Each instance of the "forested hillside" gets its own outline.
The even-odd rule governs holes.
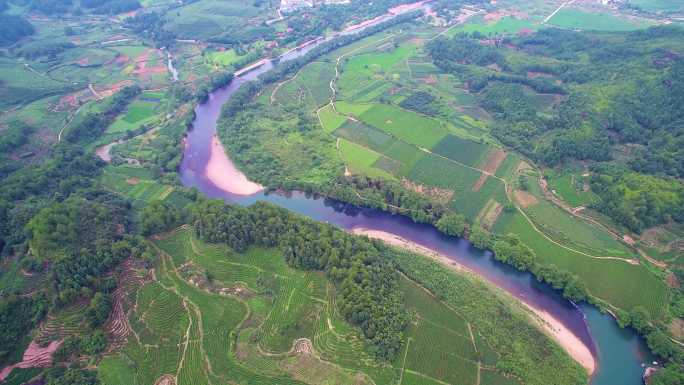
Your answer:
[[[11,385],[447,385],[613,385],[611,374],[632,385],[641,383],[646,361],[657,370],[648,381],[655,385],[679,385],[684,361],[684,30],[677,18],[684,8],[658,0],[633,0],[619,5],[589,2],[357,0],[324,2],[261,0],[0,0],[0,383]]]

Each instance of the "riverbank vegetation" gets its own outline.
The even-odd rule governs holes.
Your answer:
[[[331,226],[314,222],[266,203],[247,208],[227,206],[222,202],[201,200],[190,207],[192,226],[182,227],[156,238],[155,278],[140,282],[133,290],[135,300],[130,303],[132,329],[141,339],[131,338],[121,353],[104,359],[99,374],[105,384],[147,383],[169,372],[178,372],[178,384],[223,381],[296,384],[343,383],[374,384],[459,382],[476,385],[478,377],[502,384],[583,384],[587,374],[531,324],[524,332],[519,326],[530,322],[520,306],[470,277],[443,270],[444,280],[458,282],[459,290],[478,297],[476,311],[467,299],[446,301],[438,290],[433,293],[395,270],[404,263],[425,257],[402,253],[362,237],[353,236]],[[516,335],[505,342],[487,331],[497,324],[497,335]],[[131,372],[121,366],[123,359],[133,360],[135,369]],[[407,265],[400,270],[412,273],[421,269]],[[377,322],[389,322],[378,335]],[[143,344],[151,345],[152,353],[144,354]],[[543,366],[554,366],[553,377]],[[391,356],[386,349],[397,345]],[[177,343],[189,348],[176,350]]]

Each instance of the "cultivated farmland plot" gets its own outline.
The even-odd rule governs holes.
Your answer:
[[[419,378],[440,383],[466,380],[465,384],[475,384],[478,375],[507,379],[496,372],[491,361],[497,357],[463,318],[412,281],[402,278],[401,289],[407,297],[407,304],[415,316],[408,331],[407,351],[390,365],[381,365],[367,353],[358,330],[342,319],[336,305],[335,288],[323,274],[296,270],[287,266],[277,250],[253,248],[239,254],[221,245],[207,244],[195,238],[190,229],[180,229],[155,242],[159,257],[155,281],[148,282],[138,289],[130,319],[134,333],[122,351],[103,360],[101,377],[106,385],[123,385],[127,377],[120,368],[125,359],[135,364],[134,384],[147,384],[165,376],[174,377],[178,384],[203,384],[230,381],[264,384],[395,384],[399,379],[408,384]],[[205,278],[211,270],[211,281]]]

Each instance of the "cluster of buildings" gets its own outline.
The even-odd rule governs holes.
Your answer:
[[[349,4],[352,0],[281,0],[280,5],[280,10],[283,12],[290,12],[295,11],[299,9],[312,7],[325,4]]]

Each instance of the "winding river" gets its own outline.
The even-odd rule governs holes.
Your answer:
[[[197,106],[195,110],[196,116],[192,129],[187,133],[180,173],[183,184],[188,187],[195,187],[209,197],[222,199],[230,203],[249,205],[259,200],[267,201],[314,219],[330,223],[348,231],[361,229],[392,234],[447,257],[470,270],[509,293],[538,312],[546,313],[558,322],[560,327],[571,333],[572,337],[580,341],[584,350],[589,349],[597,365],[591,381],[591,385],[641,385],[644,369],[653,359],[641,338],[632,331],[620,329],[612,317],[601,313],[594,307],[584,304],[577,306],[564,299],[548,285],[540,283],[529,273],[523,273],[495,260],[491,252],[475,248],[467,240],[443,235],[432,226],[413,223],[410,219],[375,210],[365,209],[330,200],[294,192],[286,195],[278,194],[265,194],[258,185],[251,182],[237,169],[226,155],[216,137],[216,125],[220,115],[222,106],[242,84],[253,80],[274,66],[266,60],[263,65],[234,79],[231,84],[212,93],[206,103]],[[298,57],[318,44],[312,44],[300,50],[291,51],[279,59],[283,61]],[[220,181],[215,182],[217,171],[220,175]]]

